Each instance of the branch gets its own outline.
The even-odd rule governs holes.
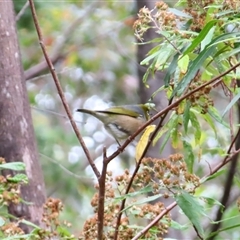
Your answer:
[[[106,152],[106,148],[104,148],[103,151],[103,166],[101,175],[99,179],[98,180],[99,184],[99,188],[98,205],[98,239],[103,239],[103,235],[104,219],[104,212],[105,194],[105,186],[107,171],[108,162],[105,160],[107,159]]]
[[[54,81],[59,95],[63,105],[71,124],[74,131],[81,145],[88,160],[88,161],[92,168],[97,178],[99,178],[100,174],[97,168],[92,159],[83,139],[72,116],[70,109],[68,105],[64,94],[61,87],[59,80],[57,76],[53,65],[48,55],[44,44],[43,41],[42,33],[38,22],[36,11],[35,9],[33,0],[29,0],[31,10],[35,26],[38,36],[40,45],[42,49],[43,54],[47,63],[52,76]]]

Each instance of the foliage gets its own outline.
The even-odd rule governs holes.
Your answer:
[[[22,185],[27,184],[28,180],[26,175],[17,173],[15,175],[9,174],[5,177],[1,172],[0,179],[0,210],[0,237],[5,240],[16,239],[50,239],[53,237],[61,237],[65,239],[74,239],[74,236],[69,233],[67,229],[71,224],[66,222],[61,222],[59,219],[59,215],[63,208],[61,201],[58,199],[49,198],[44,206],[44,211],[42,220],[46,226],[46,229],[42,229],[34,224],[23,219],[17,219],[15,216],[15,222],[9,220],[14,217],[7,213],[6,207],[12,204],[17,204],[23,201],[22,200],[20,194],[20,189]],[[0,157],[0,169],[8,170],[21,171],[25,170],[25,166],[22,162],[18,162],[6,163],[4,159]],[[25,234],[21,227],[22,223],[32,227],[34,229],[29,234]]]

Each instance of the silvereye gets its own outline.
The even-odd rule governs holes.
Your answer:
[[[77,109],[77,111],[89,114],[95,117],[103,122],[105,128],[115,139],[120,146],[119,140],[125,140],[139,129],[149,118],[149,111],[151,107],[151,104],[140,104],[138,105],[130,105],[116,106],[108,108],[104,110],[96,110],[96,111],[85,109]]]

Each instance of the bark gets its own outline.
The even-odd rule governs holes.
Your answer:
[[[12,1],[0,1],[0,137],[0,157],[4,157],[7,162],[21,161],[25,163],[26,167],[26,173],[29,179],[29,184],[25,185],[21,187],[21,195],[24,200],[32,204],[20,204],[16,205],[12,204],[9,207],[9,212],[15,216],[24,218],[33,222],[38,225],[41,225],[42,211],[42,206],[45,201],[45,188],[37,151],[29,103],[26,88],[18,42]],[[24,231],[30,230],[25,226]]]

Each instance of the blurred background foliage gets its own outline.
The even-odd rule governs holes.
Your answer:
[[[92,156],[100,167],[103,145],[107,145],[109,154],[117,148],[116,142],[108,136],[100,123],[96,119],[75,112],[76,108],[84,107],[94,109],[101,109],[111,105],[138,103],[139,99],[137,92],[138,86],[135,37],[132,27],[136,10],[134,1],[108,1],[90,1],[35,1],[37,12],[45,43],[49,54],[52,58],[66,97]],[[78,226],[78,231],[84,220],[91,214],[90,201],[94,191],[92,171],[88,168],[88,162],[67,119],[52,79],[47,68],[40,65],[44,63],[42,54],[33,25],[29,6],[17,21],[19,39],[31,105],[36,137],[48,195],[62,199],[65,206],[63,218]],[[124,167],[120,163],[120,159],[116,159],[109,167],[118,171],[123,171]],[[124,165],[128,166],[128,159],[134,148],[130,146],[126,153],[122,154],[120,158],[125,158]],[[24,7],[25,1],[14,1],[16,14]]]

